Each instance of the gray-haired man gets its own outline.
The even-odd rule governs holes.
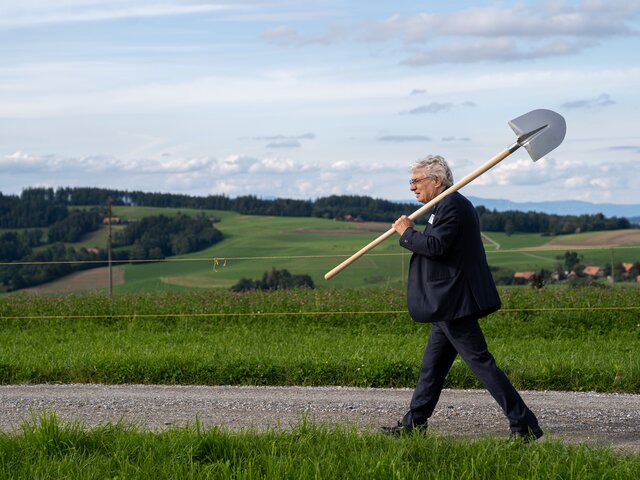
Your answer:
[[[488,348],[477,320],[499,309],[501,302],[487,262],[481,238],[478,218],[474,206],[457,191],[446,196],[435,206],[423,232],[416,231],[413,221],[403,215],[392,226],[400,235],[400,245],[413,252],[410,263],[407,293],[408,312],[415,321],[432,323],[430,335],[424,354],[419,377],[408,412],[397,426],[382,428],[387,433],[398,434],[426,427],[440,396],[446,377],[458,353],[501,407],[509,420],[512,438],[522,438],[526,441],[534,440],[543,435],[536,417],[526,405],[503,371],[498,368]],[[446,161],[441,156],[429,156],[413,164],[410,188],[418,201],[426,204],[453,184],[453,177]]]

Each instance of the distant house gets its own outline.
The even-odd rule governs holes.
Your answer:
[[[520,279],[526,281],[530,281],[536,274],[536,272],[532,271],[526,271],[522,272],[515,272],[514,275],[514,279]]]
[[[623,278],[628,278],[631,276],[631,272],[633,268],[634,264],[633,263],[623,262],[622,265],[622,274]]]
[[[640,283],[640,275],[637,275],[635,281],[638,283]]]
[[[88,253],[93,255],[97,255],[100,253],[99,250],[99,249],[92,247],[91,247],[83,249]]]
[[[111,224],[119,224],[121,221],[122,220],[118,217],[111,217]],[[108,225],[109,223],[109,217],[104,217],[102,222],[104,225]]]
[[[604,276],[604,268],[599,266],[586,266],[582,272],[583,275],[591,276],[592,277],[600,278]]]

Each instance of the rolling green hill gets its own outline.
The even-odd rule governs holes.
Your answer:
[[[152,215],[174,215],[179,212],[191,215],[206,215],[220,220],[214,225],[225,234],[223,241],[208,249],[195,253],[152,263],[123,264],[119,266],[124,272],[124,284],[114,286],[114,292],[120,292],[228,288],[242,278],[257,279],[272,268],[289,270],[293,274],[310,274],[318,288],[384,286],[401,287],[406,276],[410,254],[391,238],[328,282],[322,277],[326,272],[389,228],[390,224],[369,222],[353,223],[314,218],[302,218],[242,215],[234,212],[224,211],[137,207],[113,207],[113,215],[126,220],[135,220]],[[536,234],[515,234],[508,236],[500,232],[487,232],[488,239],[485,245],[490,266],[514,270],[529,270],[552,269],[558,261],[556,257],[568,250],[577,250],[587,262],[604,265],[611,262],[613,246],[614,261],[636,262],[640,260],[640,234],[637,229],[614,232],[590,233],[553,237]],[[74,245],[78,247],[106,247],[108,227],[103,227]],[[86,284],[86,288],[107,288],[106,281],[104,285]],[[616,238],[620,238],[626,234],[622,245],[616,244]],[[114,226],[114,231],[122,227]]]

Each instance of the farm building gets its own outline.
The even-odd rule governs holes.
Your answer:
[[[514,279],[521,279],[527,281],[531,280],[536,274],[536,272],[532,271],[526,271],[522,272],[515,272],[514,275]]]
[[[599,266],[587,266],[582,270],[583,275],[585,275],[593,277],[600,278],[604,276],[604,268]]]

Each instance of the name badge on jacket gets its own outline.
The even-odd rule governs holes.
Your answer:
[[[429,224],[433,224],[435,217],[435,216],[436,215],[432,214],[429,219],[428,222]]]

